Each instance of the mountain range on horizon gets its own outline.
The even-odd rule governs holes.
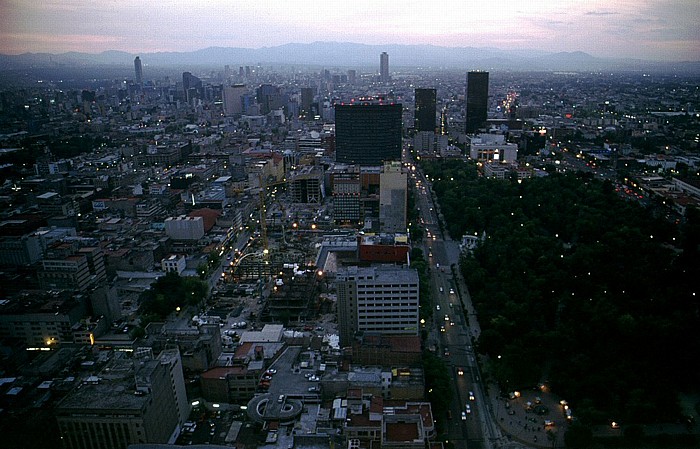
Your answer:
[[[311,43],[293,43],[263,48],[212,47],[186,52],[131,53],[119,51],[107,51],[97,54],[74,52],[56,54],[46,53],[26,53],[18,55],[0,55],[0,71],[31,68],[46,68],[68,66],[133,66],[134,57],[139,56],[145,67],[192,66],[222,67],[227,64],[233,67],[249,65],[297,65],[358,68],[379,67],[379,54],[386,51],[389,55],[391,69],[415,67],[439,69],[535,71],[569,70],[576,71],[614,70],[619,71],[651,71],[700,73],[700,61],[669,62],[632,59],[600,58],[581,51],[569,52],[550,52],[539,50],[508,50],[486,47],[448,47],[429,45],[372,45],[343,42],[315,42]]]

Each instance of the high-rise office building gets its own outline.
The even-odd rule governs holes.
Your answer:
[[[436,89],[416,88],[415,91],[414,127],[416,131],[435,131],[436,125]]]
[[[343,172],[337,172],[333,174],[333,219],[335,223],[342,224],[356,224],[360,223],[362,218],[361,203],[361,193],[362,189],[359,166],[350,166]]]
[[[362,267],[352,266],[339,269],[336,279],[338,320],[341,346],[349,346],[358,332],[386,335],[419,335],[419,281],[417,271],[413,269],[391,265],[379,265],[370,267]]]
[[[387,52],[382,52],[380,56],[380,82],[386,83],[390,81],[389,70],[389,56]]]
[[[247,92],[246,86],[242,84],[238,84],[231,86],[225,86],[223,90],[223,103],[225,115],[230,116],[242,114],[243,110],[241,97]]]
[[[465,129],[467,134],[472,134],[476,132],[485,125],[487,119],[488,97],[489,73],[480,71],[471,71],[467,73],[466,86],[466,125]]]
[[[201,98],[202,96],[203,84],[200,78],[193,75],[189,72],[183,72],[182,76],[183,82],[183,89],[186,101],[191,102],[195,98]]]
[[[135,76],[135,80],[136,84],[141,85],[143,81],[143,76],[142,63],[139,56],[137,56],[134,60]]]
[[[344,163],[378,166],[389,160],[401,160],[401,142],[402,104],[385,103],[377,99],[361,99],[350,104],[335,104],[336,139],[336,161]]]
[[[300,103],[301,109],[301,114],[308,119],[313,119],[312,109],[313,101],[315,93],[315,89],[311,87],[301,87]]]
[[[380,197],[379,209],[380,231],[387,233],[399,233],[406,232],[407,224],[407,201],[408,175],[402,169],[402,165],[400,161],[392,161],[384,164],[383,171],[380,175]]]
[[[256,98],[257,102],[260,106],[260,114],[267,114],[273,110],[281,108],[284,105],[281,91],[279,87],[268,84],[261,84],[256,90]]]

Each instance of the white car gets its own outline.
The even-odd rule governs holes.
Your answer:
[[[461,412],[461,418],[462,420],[466,420],[467,418],[466,414],[463,410],[463,412]]]
[[[465,409],[467,414],[470,414],[471,412],[471,406],[468,404],[467,403]]]

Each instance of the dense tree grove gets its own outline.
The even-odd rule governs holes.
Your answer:
[[[206,298],[207,292],[207,285],[202,281],[193,277],[181,277],[176,273],[170,272],[165,275],[152,284],[150,289],[146,291],[141,295],[140,302],[140,311],[142,315],[158,319],[164,318],[171,313],[175,311],[177,307],[183,308],[189,305],[197,305]]]
[[[454,239],[466,234],[486,236],[472,255],[462,257],[461,267],[483,330],[477,342],[479,351],[490,356],[488,370],[505,390],[534,386],[543,380],[572,404],[579,419],[591,423],[614,419],[640,423],[677,419],[677,392],[696,386],[699,375],[694,358],[700,351],[698,301],[693,284],[700,274],[698,251],[700,221],[696,211],[689,211],[687,221],[677,226],[655,218],[642,207],[618,197],[611,182],[594,179],[590,174],[556,174],[534,179],[498,181],[479,177],[473,164],[450,162],[424,163],[426,174],[431,177],[449,233]]]

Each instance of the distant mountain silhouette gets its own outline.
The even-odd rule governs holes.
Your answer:
[[[307,65],[330,67],[379,67],[379,53],[385,51],[389,53],[391,70],[401,67],[416,67],[470,70],[474,69],[527,71],[546,70],[640,70],[700,72],[700,61],[670,63],[631,59],[598,58],[581,51],[556,53],[537,50],[505,50],[493,48],[459,47],[445,47],[429,45],[371,45],[342,42],[315,42],[307,44],[293,43],[256,49],[225,47],[213,47],[187,52],[138,53],[145,66],[199,66],[222,67],[226,64],[233,66],[282,64]],[[109,66],[132,66],[136,54],[118,51],[106,51],[98,54],[71,52],[59,54],[37,53],[27,53],[19,55],[0,55],[0,70],[27,68],[39,68],[104,65]]]

